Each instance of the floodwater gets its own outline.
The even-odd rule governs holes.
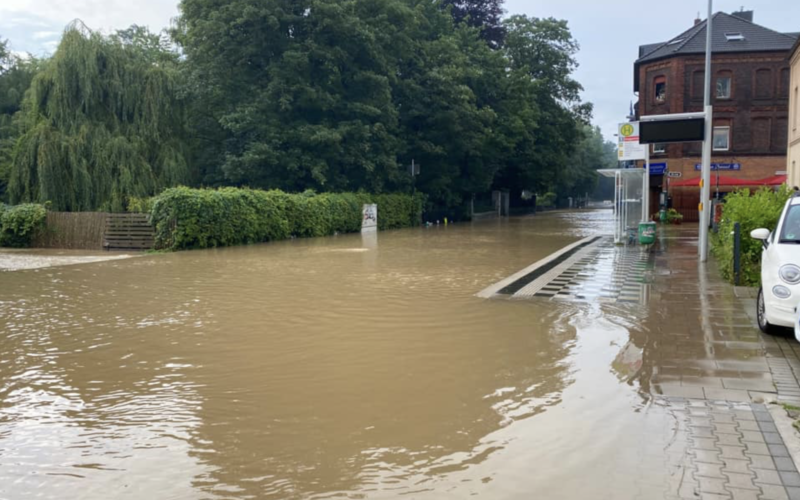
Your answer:
[[[230,248],[144,256],[132,259],[0,273],[0,498],[294,499],[319,498],[599,498],[636,487],[626,470],[642,462],[637,453],[618,453],[641,438],[630,429],[644,429],[651,399],[631,375],[642,361],[629,331],[640,311],[593,304],[479,299],[475,293],[578,239],[612,231],[611,211],[550,213],[541,216]],[[650,441],[657,448],[670,437],[655,432]],[[655,429],[667,419],[657,416]]]
[[[0,253],[0,271],[15,271],[46,268],[51,267],[99,262],[129,258],[134,255],[120,252],[95,252],[76,250],[36,249],[17,249],[1,248]]]

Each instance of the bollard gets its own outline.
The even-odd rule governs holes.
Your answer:
[[[734,283],[736,286],[740,285],[741,264],[740,260],[741,246],[741,232],[740,223],[736,222],[734,223],[733,238],[733,265]]]

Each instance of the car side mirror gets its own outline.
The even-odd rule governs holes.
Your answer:
[[[770,230],[763,228],[752,230],[750,234],[752,238],[762,241],[762,246],[766,249],[769,245],[768,239],[770,235]]]

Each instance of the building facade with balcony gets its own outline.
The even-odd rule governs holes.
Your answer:
[[[713,16],[711,82],[711,103],[713,107],[712,176],[711,196],[721,196],[740,186],[776,183],[786,172],[786,140],[789,124],[790,69],[788,55],[798,38],[798,33],[780,33],[754,23],[752,10],[729,14],[718,12]],[[694,26],[666,42],[640,46],[639,57],[634,65],[634,89],[639,97],[637,116],[703,111],[704,100],[706,21],[696,20]],[[702,142],[691,143],[651,145],[651,163],[659,170],[664,167],[672,176],[651,176],[651,213],[658,210],[658,194],[666,182],[672,206],[684,214],[686,220],[697,220]]]

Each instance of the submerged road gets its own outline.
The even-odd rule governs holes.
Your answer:
[[[431,498],[649,498],[790,498],[796,471],[765,406],[752,403],[778,398],[777,377],[790,393],[795,364],[794,341],[761,337],[734,294],[710,274],[698,280],[689,243],[679,234],[667,239],[664,252],[644,259],[621,256],[605,247],[572,263],[529,299],[477,297],[479,292],[577,240],[612,232],[611,211],[586,211],[387,232],[369,236],[350,235],[0,273],[0,499],[61,498],[69,491],[79,498]],[[637,295],[609,295],[597,279],[623,285],[636,279]],[[702,286],[708,301],[697,301]]]

